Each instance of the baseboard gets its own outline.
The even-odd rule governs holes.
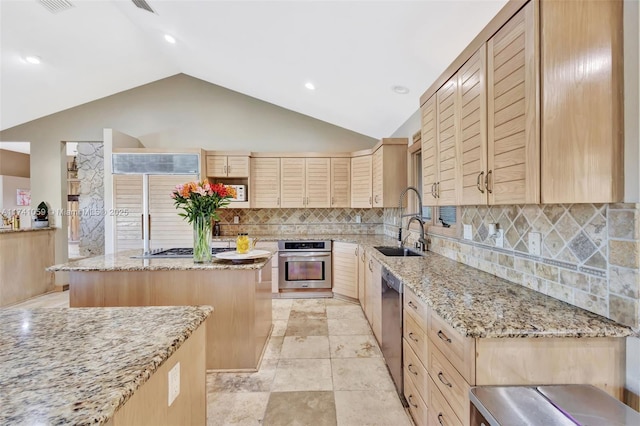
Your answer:
[[[625,388],[624,393],[624,403],[637,411],[640,411],[640,395],[638,395],[631,391]]]

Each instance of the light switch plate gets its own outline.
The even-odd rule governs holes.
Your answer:
[[[172,404],[178,396],[180,392],[180,363],[176,363],[176,365],[169,371],[168,376],[168,407]]]
[[[541,234],[536,232],[528,232],[528,246],[529,254],[537,256],[541,256]]]
[[[473,236],[472,235],[472,225],[470,224],[464,224],[463,227],[463,238],[466,240],[472,240]]]
[[[234,219],[234,224],[239,224],[239,216],[234,216],[233,221]]]
[[[360,215],[356,215],[355,218],[355,222],[357,223],[361,223],[361,217]],[[394,219],[394,225],[395,223],[395,217]]]

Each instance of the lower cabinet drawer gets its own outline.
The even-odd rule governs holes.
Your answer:
[[[428,352],[428,339],[425,332],[413,319],[410,315],[404,315],[403,324],[404,326],[403,331],[403,335],[407,342],[412,348],[419,359],[426,361]]]
[[[409,405],[409,410],[416,426],[427,426],[427,407],[423,399],[415,387],[412,381],[408,376],[409,374],[405,368],[404,375],[404,395]]]
[[[427,334],[433,346],[437,347],[441,352],[461,374],[469,384],[475,385],[475,339],[463,336],[431,310],[429,314],[429,318]]]
[[[413,385],[417,390],[423,400],[426,400],[428,396],[428,385],[429,381],[427,371],[422,361],[418,357],[405,339],[403,339],[403,361],[405,373],[405,377],[408,376]]]
[[[430,376],[429,393],[429,397],[427,401],[427,406],[429,407],[427,424],[430,426],[463,426],[463,424],[449,405],[433,381]]]
[[[435,384],[456,415],[463,424],[468,425],[470,421],[470,407],[469,392],[470,386],[461,375],[435,346],[429,348],[427,368],[429,374]]]

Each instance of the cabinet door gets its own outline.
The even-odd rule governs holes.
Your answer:
[[[331,176],[330,180],[331,188],[331,207],[338,208],[347,208],[351,207],[350,187],[350,182],[351,158],[331,158]]]
[[[333,284],[333,293],[349,297],[354,299],[358,299],[358,264],[359,260],[358,253],[358,245],[350,243],[334,242],[332,250],[333,260],[332,264]]]
[[[609,203],[622,201],[624,194],[624,129],[623,121],[624,99],[629,91],[636,100],[636,111],[632,120],[638,122],[637,102],[637,69],[635,73],[636,88],[624,87],[623,28],[623,11],[630,3],[617,0],[597,1],[560,1],[540,2],[541,50],[541,79],[544,90],[541,99],[543,117],[542,136],[542,203]],[[637,68],[638,31],[636,22],[635,37],[635,58],[631,59]],[[637,3],[634,14],[638,20]],[[639,138],[635,135],[636,150]],[[531,12],[525,11],[525,20]],[[634,162],[637,167],[637,150]]]
[[[251,158],[250,162],[251,166],[251,188],[250,192],[252,208],[271,208],[280,207],[280,158]]]
[[[369,253],[365,252],[365,277],[364,282],[365,292],[365,296],[364,313],[369,323],[373,328],[373,263],[373,259]]]
[[[460,121],[461,137],[458,145],[460,162],[460,175],[459,179],[462,183],[460,198],[460,205],[478,205],[487,203],[487,190],[485,186],[485,181],[487,170],[486,83],[485,79],[486,69],[486,49],[485,44],[463,65],[458,73],[458,88],[461,112]]]
[[[114,237],[114,251],[119,251],[131,249],[143,249],[142,234],[142,176],[138,175],[113,175],[113,188],[114,209],[116,209],[129,212],[125,215],[119,215],[115,216]]]
[[[228,177],[249,177],[249,156],[227,156],[227,162],[226,171]]]
[[[188,222],[179,215],[184,210],[178,209],[174,206],[174,201],[169,195],[176,185],[191,181],[197,181],[198,175],[151,175],[149,179],[149,211],[151,219],[150,224],[150,249],[181,247],[193,247],[193,228]]]
[[[384,150],[384,146],[381,146],[373,153],[372,158],[372,193],[373,201],[372,203],[373,207],[383,207],[383,185],[384,163],[383,165],[384,158],[383,154]]]
[[[305,158],[280,158],[281,172],[280,171],[281,180],[281,207],[286,208],[300,208],[305,207]]]
[[[437,120],[437,130],[438,179],[436,191],[439,205],[456,205],[458,201],[458,170],[457,145],[459,138],[459,131],[458,112],[459,105],[457,93],[457,73],[439,89],[436,94]]]
[[[364,312],[366,312],[366,291],[365,287],[366,271],[366,266],[365,251],[364,246],[359,245],[358,250],[358,296],[360,304]]]
[[[382,344],[381,336],[382,330],[381,318],[382,312],[382,300],[381,287],[382,275],[381,264],[376,260],[372,258],[371,270],[372,283],[371,287],[372,295],[371,300],[372,304],[371,308],[372,320],[372,328],[375,336],[379,344]]]
[[[206,175],[209,177],[223,177],[227,175],[226,169],[227,169],[227,156],[206,155]]]
[[[356,208],[367,208],[372,207],[372,157],[368,155],[364,156],[351,158],[351,207]]]
[[[330,158],[307,158],[305,162],[305,195],[306,193],[305,207],[310,208],[325,208],[330,207],[331,202],[330,179]]]
[[[540,158],[539,119],[537,111],[538,75],[538,62],[536,50],[534,9],[538,2],[531,2],[507,22],[487,43],[488,117],[488,144],[489,204],[540,204]],[[563,164],[562,169],[571,159],[566,152],[561,158],[553,159]],[[584,154],[576,154],[576,158],[584,159]],[[560,185],[565,186],[570,177],[566,178]],[[567,126],[563,119],[559,126]]]
[[[432,96],[421,108],[421,142],[422,164],[422,182],[423,180],[422,196],[423,204],[429,206],[437,206],[437,199],[435,189],[437,178],[437,167],[438,163],[437,148],[437,125],[436,102],[436,96]]]

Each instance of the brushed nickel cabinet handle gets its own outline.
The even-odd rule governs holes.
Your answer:
[[[485,178],[485,187],[488,193],[490,194],[492,193],[492,189],[490,187],[490,177],[492,173],[492,170],[489,170]]]
[[[365,252],[366,251],[362,250],[361,256],[361,260],[364,264],[365,258]]]
[[[369,260],[369,269],[372,273],[373,271],[372,264],[372,260]]]
[[[409,372],[410,372],[416,376],[418,376],[418,373],[416,371],[412,370],[413,364],[409,363],[411,364],[408,364],[407,368]]]
[[[378,201],[379,199],[379,195],[376,195],[374,199],[374,202],[376,203],[380,202]]]
[[[358,247],[356,247],[355,250],[355,256],[358,257],[359,251]]]
[[[415,407],[413,408],[418,408],[418,405],[414,403],[413,403],[412,399],[413,395],[411,394],[410,394],[407,399],[411,406]]]
[[[408,307],[409,306],[414,309],[416,310],[419,308],[411,301],[409,301],[408,303]]]
[[[452,340],[445,335],[442,331],[443,330],[439,330],[437,334],[440,339],[448,343],[452,343]]]
[[[372,197],[369,197],[369,204],[371,207],[372,203]]]
[[[437,182],[436,185],[436,197],[439,198],[440,198],[440,182]]]
[[[419,343],[419,339],[415,338],[413,333],[411,332],[409,332],[408,335],[408,337],[412,340],[417,343],[418,341]]]
[[[482,171],[478,174],[477,181],[477,188],[480,192],[484,194],[485,191],[483,187],[482,186],[482,178],[484,174],[484,171]]]
[[[277,205],[280,206],[280,197],[277,197]]]
[[[444,426],[443,420],[442,420],[444,417],[442,413],[439,413],[437,417],[438,421],[441,426]]]
[[[444,376],[441,370],[438,374],[438,377],[441,382],[442,383],[447,386],[451,388],[452,386],[452,384],[444,379]]]
[[[334,205],[335,204],[334,197],[331,197],[331,205]]]
[[[431,187],[431,194],[433,198],[437,198],[436,194],[435,193],[435,189],[436,183],[434,182]]]

